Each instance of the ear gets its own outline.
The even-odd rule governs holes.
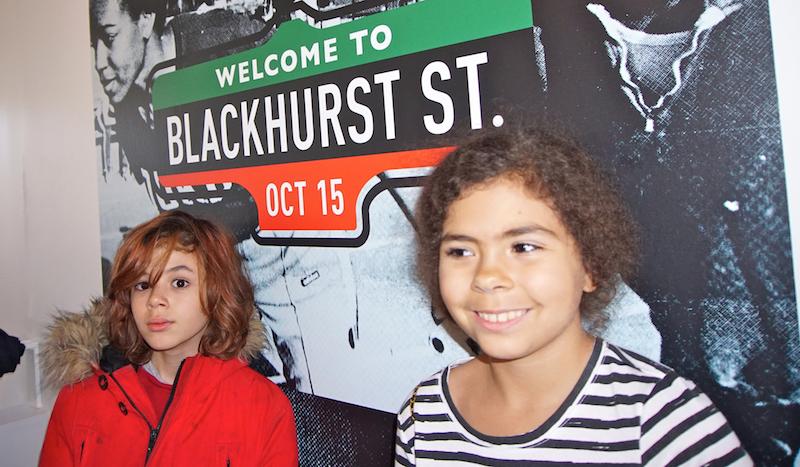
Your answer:
[[[584,277],[582,290],[586,293],[594,292],[598,288],[591,276],[588,272],[584,272]]]
[[[145,40],[148,40],[152,34],[154,29],[155,19],[155,13],[151,12],[142,12],[137,22],[137,24],[140,33]]]

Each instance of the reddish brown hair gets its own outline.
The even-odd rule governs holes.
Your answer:
[[[226,359],[236,357],[244,346],[247,337],[249,321],[255,309],[253,291],[230,234],[215,224],[179,211],[171,211],[163,213],[129,231],[117,251],[106,296],[110,303],[110,314],[108,318],[109,340],[112,345],[122,351],[132,363],[143,364],[150,360],[152,351],[138,331],[132,315],[130,295],[133,287],[152,264],[149,281],[153,283],[158,281],[172,252],[177,251],[196,254],[201,289],[200,296],[202,310],[209,318],[209,323],[199,345],[200,354]]]
[[[417,265],[420,278],[430,294],[434,308],[439,311],[447,312],[440,294],[438,278],[439,258],[442,230],[450,205],[471,188],[489,183],[505,176],[521,181],[532,195],[548,201],[576,242],[585,268],[597,286],[593,292],[584,293],[580,307],[583,319],[595,330],[602,329],[607,319],[604,308],[614,298],[619,280],[628,280],[634,271],[637,260],[637,229],[616,191],[605,175],[587,153],[573,140],[553,130],[512,128],[492,131],[462,145],[443,160],[429,177],[418,201],[416,212],[418,231]]]

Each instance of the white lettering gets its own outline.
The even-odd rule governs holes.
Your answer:
[[[370,108],[356,101],[355,95],[356,89],[360,89],[363,93],[367,94],[371,92],[369,81],[362,77],[357,77],[350,82],[347,89],[347,101],[349,109],[361,116],[364,120],[364,128],[363,132],[359,133],[355,125],[348,126],[348,133],[350,137],[355,143],[362,144],[370,140],[373,134],[374,128],[373,115]]]
[[[297,189],[298,197],[299,216],[304,216],[304,190],[306,186],[306,181],[295,181],[294,184],[295,189]]]
[[[231,118],[239,118],[235,106],[231,104],[226,104],[221,111],[221,136],[224,155],[229,159],[234,159],[238,154],[240,146],[238,142],[233,144],[233,146],[229,146],[228,133],[228,120]]]
[[[183,160],[183,146],[181,143],[181,132],[182,134],[181,120],[179,117],[170,115],[166,118],[169,149],[169,165],[175,165],[180,164]]]
[[[338,59],[337,53],[336,38],[331,38],[323,41],[324,49],[324,58],[326,63],[332,62]]]
[[[189,114],[184,112],[183,118],[185,131],[184,138],[186,149],[186,163],[194,163],[199,162],[200,158],[199,154],[193,154],[192,151],[191,132]]]
[[[384,25],[379,25],[375,28],[374,28],[370,34],[370,43],[373,49],[380,51],[384,50],[391,44],[392,38],[392,34],[391,30],[388,26]]]
[[[254,59],[250,62],[252,62],[252,68],[253,80],[258,80],[263,79],[264,75],[259,69],[258,66],[259,63],[257,59]]]
[[[235,65],[231,65],[228,67],[214,69],[219,83],[220,88],[224,88],[226,86],[231,86],[233,83]]]
[[[203,142],[201,158],[204,162],[208,160],[208,153],[213,152],[215,160],[220,160],[221,158],[219,146],[216,133],[216,129],[213,116],[210,108],[205,109],[204,119]]]
[[[280,208],[278,198],[278,190],[277,186],[273,183],[269,183],[266,188],[266,206],[267,212],[269,216],[273,217],[277,216]]]
[[[270,63],[278,61],[278,57],[277,54],[271,54],[266,57],[264,63],[265,69],[268,76],[276,76],[278,73],[278,67],[272,68],[270,65]]]
[[[305,126],[306,140],[302,139],[300,134],[299,113],[297,98],[297,91],[290,91],[290,111],[292,118],[292,131],[293,141],[298,150],[303,151],[308,150],[314,142],[314,132],[312,102],[312,92],[310,88],[303,89],[304,101]]]
[[[325,84],[318,87],[318,93],[320,128],[320,141],[322,147],[329,147],[328,122],[332,128],[338,145],[345,145],[344,138],[339,120],[339,114],[341,110],[341,96],[339,88],[334,84]],[[328,96],[332,96],[332,102],[331,107],[328,107]]]
[[[309,50],[304,44],[301,48],[301,56],[302,68],[306,68],[309,62],[313,62],[314,65],[319,65],[320,61],[319,44],[315,42]]]
[[[435,61],[426,66],[423,71],[421,79],[421,83],[423,94],[428,99],[441,105],[443,114],[442,121],[437,123],[432,115],[428,114],[423,117],[424,124],[427,130],[433,134],[444,134],[452,128],[454,121],[454,114],[453,101],[449,95],[433,88],[431,81],[433,74],[438,74],[442,80],[448,80],[451,78],[450,71],[446,64],[440,61]]]
[[[287,206],[286,203],[287,192],[292,192],[292,185],[288,182],[282,182],[280,190],[280,201],[282,213],[286,216],[291,216],[294,210],[294,206]]]
[[[392,70],[385,72],[376,74],[374,77],[375,84],[382,84],[383,98],[386,133],[386,140],[394,140],[396,136],[395,127],[395,120],[393,100],[393,92],[392,83],[400,79],[400,70]]]
[[[356,50],[356,55],[359,56],[363,54],[363,38],[368,35],[368,30],[366,29],[350,32],[349,38],[355,42]]]
[[[479,65],[488,63],[488,54],[485,52],[459,57],[455,61],[457,68],[467,68],[468,92],[468,99],[470,110],[471,129],[477,129],[482,128],[481,104],[479,83],[478,70]]]
[[[284,72],[293,72],[297,65],[297,55],[295,51],[291,50],[285,50],[281,56],[281,67]]]
[[[270,96],[265,97],[265,112],[267,139],[267,150],[269,154],[275,153],[274,134],[274,130],[279,129],[280,147],[281,152],[287,152],[287,137],[284,93],[277,94],[278,114],[277,118],[273,116],[272,100]]]
[[[256,124],[255,123],[255,119],[260,101],[257,99],[253,99],[249,113],[246,101],[241,102],[241,113],[242,117],[241,121],[242,131],[242,136],[244,148],[244,156],[247,157],[251,156],[250,145],[251,140],[255,147],[256,152],[259,156],[264,154],[263,148]]]
[[[240,62],[238,64],[239,82],[242,83],[250,81],[249,74],[249,62]]]

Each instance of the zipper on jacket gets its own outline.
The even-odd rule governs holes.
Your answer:
[[[149,430],[152,431],[153,428],[150,422],[140,409],[136,405],[120,383],[116,379],[112,372],[107,374],[114,382],[121,391],[128,401],[131,406],[141,417],[147,425]]]
[[[120,383],[116,379],[112,373],[108,373],[108,374],[118,387],[131,405],[141,417],[147,425],[149,430],[148,446],[145,461],[145,466],[148,461],[162,427],[163,422],[168,409],[172,402],[184,361],[180,364],[176,374],[168,400],[157,426],[154,428],[150,422],[140,409],[136,405]]]
[[[149,427],[151,428],[145,462],[146,465],[153,450],[156,442],[161,431],[164,420],[173,400],[178,384],[182,368],[185,361],[184,359],[180,364],[175,376],[169,397],[157,426],[155,428]]]

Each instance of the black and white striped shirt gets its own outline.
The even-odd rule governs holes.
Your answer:
[[[620,465],[753,465],[725,418],[692,382],[679,376],[671,369],[598,339],[589,362],[574,389],[561,406],[544,424],[531,432],[517,436],[499,437],[482,434],[470,426],[456,409],[447,386],[449,367],[421,383],[399,412],[395,452],[395,465],[564,465],[587,464]]]

